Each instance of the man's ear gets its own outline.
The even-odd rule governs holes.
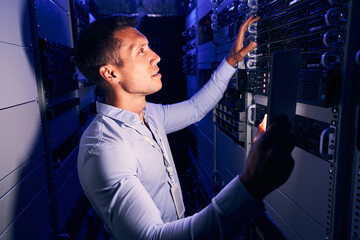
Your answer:
[[[99,68],[99,73],[101,77],[105,80],[110,83],[117,82],[118,82],[118,77],[114,67],[110,65],[104,65]]]

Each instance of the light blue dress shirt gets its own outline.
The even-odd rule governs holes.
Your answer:
[[[173,170],[175,166],[166,134],[182,129],[202,119],[217,103],[221,98],[231,77],[236,70],[227,63],[225,58],[203,88],[189,100],[175,104],[166,105],[147,103],[143,111],[146,126],[135,113],[97,102],[97,109],[98,113],[81,138],[78,160],[78,171],[80,182],[87,197],[95,210],[111,233],[114,239],[216,239],[227,238],[231,235],[235,235],[253,219],[264,211],[262,204],[255,201],[245,188],[238,177],[234,178],[212,201],[207,207],[195,215],[177,220],[176,210],[170,192],[169,178],[164,163],[163,152],[167,152]],[[155,139],[158,147],[151,145],[145,138]],[[174,169],[174,181],[179,182],[178,175]]]

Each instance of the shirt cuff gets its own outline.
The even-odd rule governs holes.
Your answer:
[[[213,202],[216,206],[217,210],[220,211],[221,215],[229,221],[235,221],[241,226],[246,226],[257,217],[264,213],[264,205],[255,200],[253,196],[249,193],[237,175],[229,184],[228,183],[225,187],[213,200]]]
[[[217,68],[217,72],[218,76],[222,76],[218,78],[221,79],[219,80],[225,79],[229,80],[234,74],[235,73],[237,69],[236,69],[229,64],[226,60],[225,58],[224,58]]]

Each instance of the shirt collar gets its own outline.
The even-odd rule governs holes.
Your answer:
[[[147,106],[146,104],[143,110],[143,115],[144,121],[148,123],[149,121],[149,117],[148,119],[149,114],[148,113]]]
[[[113,119],[118,120],[125,123],[126,124],[130,125],[134,125],[139,122],[141,122],[139,115],[133,112],[119,108],[103,103],[99,102],[98,102],[96,102],[96,106],[98,114],[106,116]],[[145,112],[144,110],[144,116],[145,114],[146,110]]]

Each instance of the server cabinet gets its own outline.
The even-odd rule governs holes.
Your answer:
[[[0,16],[1,20],[0,27],[2,34],[0,38],[0,46],[1,52],[0,61],[2,68],[0,75],[0,126],[1,132],[0,145],[0,203],[1,207],[0,226],[0,239],[23,239],[25,232],[27,237],[47,239],[51,237],[50,226],[50,211],[46,189],[47,185],[45,172],[43,128],[40,115],[37,91],[36,75],[34,69],[33,51],[31,39],[31,30],[29,22],[29,6],[27,1],[1,1],[0,6]],[[40,212],[38,206],[42,206]],[[29,222],[37,223],[29,225]]]
[[[236,167],[240,172],[258,125],[268,111],[268,96],[271,89],[270,73],[272,65],[271,54],[279,50],[296,49],[301,50],[300,78],[299,76],[294,131],[298,141],[292,154],[295,160],[295,168],[288,181],[281,187],[265,198],[266,214],[280,231],[270,231],[266,227],[258,225],[249,230],[250,237],[268,239],[357,239],[359,234],[358,213],[358,161],[357,157],[358,113],[357,105],[359,48],[359,19],[356,13],[359,7],[357,1],[299,0],[235,0],[197,2],[199,44],[197,48],[199,52],[197,70],[216,66],[227,54],[242,22],[251,15],[261,16],[260,20],[249,27],[246,34],[245,44],[255,40],[258,44],[257,48],[246,56],[246,70],[238,71],[230,82],[228,91],[213,112],[213,119],[216,130],[207,136],[214,139],[214,171],[217,180],[224,184],[237,174]],[[203,35],[209,27],[212,31],[212,36]],[[205,43],[199,40],[208,39]]]
[[[72,225],[79,225],[79,223],[72,223],[73,219],[80,219],[73,214],[84,214],[76,210],[79,201],[82,201],[81,188],[77,175],[76,162],[77,158],[79,137],[82,132],[95,112],[94,105],[95,98],[93,86],[83,79],[79,79],[73,59],[75,41],[80,31],[76,24],[80,19],[82,24],[89,23],[89,10],[83,2],[77,5],[78,1],[58,0],[54,1],[42,0],[29,1],[29,8],[32,31],[32,42],[34,50],[34,58],[38,91],[38,100],[43,130],[45,150],[44,151],[49,203],[51,215],[51,232],[54,239],[64,236],[73,237],[68,231],[77,232]],[[79,17],[79,10],[83,10],[83,14]]]
[[[340,105],[343,110],[339,117],[342,119],[339,131],[339,144],[337,147],[337,159],[343,164],[342,166],[348,174],[341,179],[346,182],[347,188],[340,189],[338,196],[344,195],[340,200],[345,203],[343,210],[345,217],[336,219],[334,226],[342,224],[346,231],[348,239],[359,239],[359,195],[359,161],[360,139],[359,105],[360,101],[359,97],[360,59],[360,18],[358,11],[360,5],[359,1],[353,1],[349,3],[349,22],[348,27],[349,31],[347,35],[346,46],[346,53],[344,56],[344,77],[345,81],[342,87],[342,98]],[[339,239],[344,234],[338,231],[336,233]]]

